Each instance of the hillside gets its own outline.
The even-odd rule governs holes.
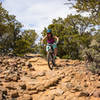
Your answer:
[[[100,100],[100,76],[96,74],[91,73],[85,66],[85,62],[84,61],[74,60],[59,59],[59,57],[56,61],[57,67],[53,68],[55,69],[51,71],[48,67],[47,65],[47,61],[45,59],[38,55],[31,55],[31,56],[23,58],[17,57],[10,57],[8,56],[0,57],[0,100]]]

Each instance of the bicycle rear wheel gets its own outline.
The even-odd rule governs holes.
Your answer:
[[[47,57],[48,61],[48,65],[50,69],[51,71],[55,65],[55,60],[53,55],[51,54],[53,53],[48,53]]]

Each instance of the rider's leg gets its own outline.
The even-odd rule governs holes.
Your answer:
[[[48,53],[49,47],[47,44],[46,49],[47,54]]]
[[[46,48],[46,52],[48,56],[48,54],[49,48],[47,44]]]
[[[57,48],[55,48],[54,51],[55,56],[57,56]]]
[[[57,53],[57,45],[55,44],[53,44],[54,54],[56,59]]]

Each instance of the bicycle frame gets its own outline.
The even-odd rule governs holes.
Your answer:
[[[54,52],[53,48],[51,44],[48,44],[48,48],[49,48],[48,52],[53,53],[54,53]]]
[[[49,48],[47,56],[48,61],[48,65],[51,70],[52,70],[55,65],[55,64],[54,51],[52,45],[49,44],[48,47]]]

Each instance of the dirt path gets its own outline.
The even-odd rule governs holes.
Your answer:
[[[0,100],[13,100],[11,99],[20,100],[100,100],[100,76],[96,75],[95,75],[86,69],[84,62],[76,60],[57,59],[56,61],[57,67],[52,70],[52,71],[48,68],[47,61],[41,57],[33,57],[29,59],[21,58],[17,58],[1,57],[0,60]]]

